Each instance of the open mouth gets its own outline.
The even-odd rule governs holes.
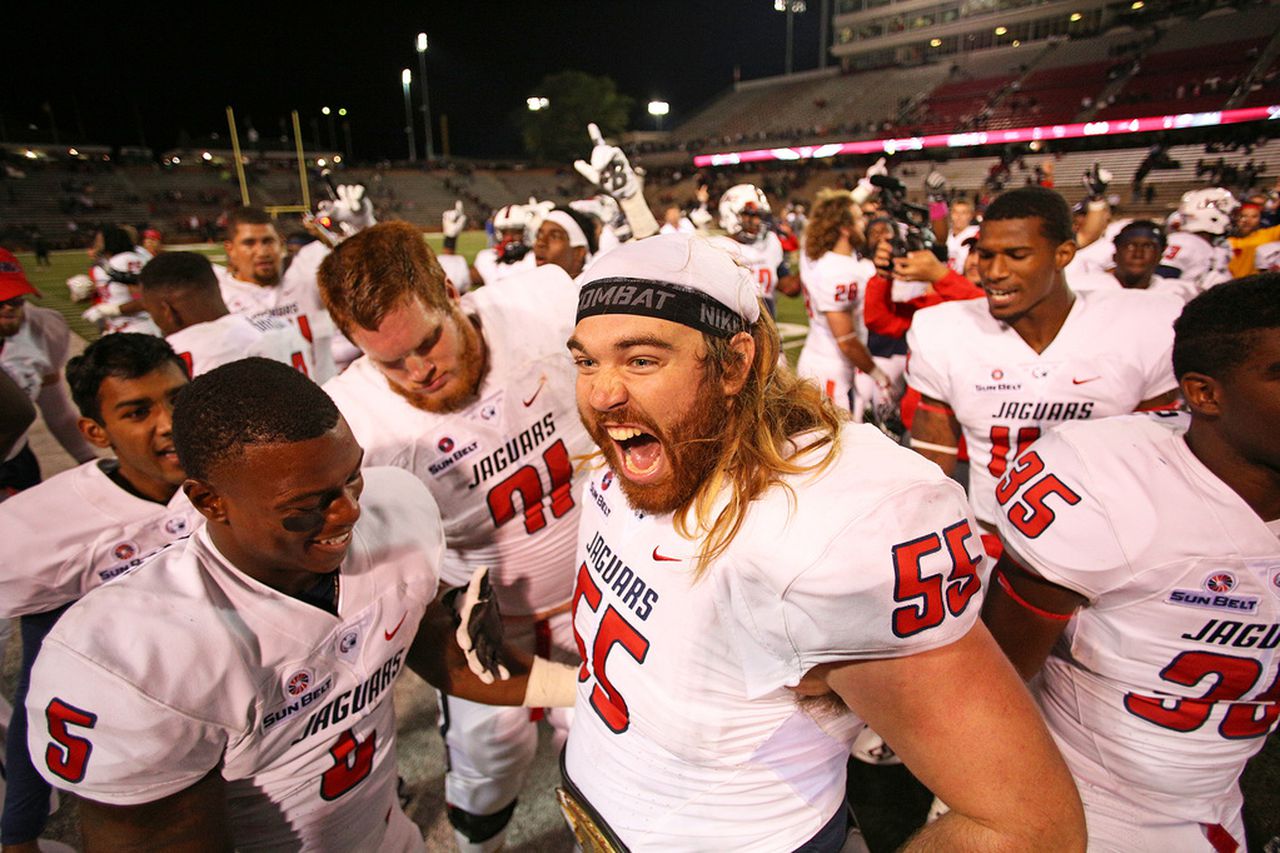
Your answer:
[[[175,465],[179,464],[178,456],[175,448],[171,446],[157,449],[154,452],[157,459],[163,462]]]
[[[662,442],[653,435],[633,426],[609,425],[604,428],[617,448],[623,467],[625,476],[634,481],[643,482],[654,478],[662,468],[663,451]]]
[[[1000,307],[1009,305],[1016,299],[1018,291],[1014,289],[1009,290],[989,287],[984,288],[989,304],[994,307]]]
[[[315,539],[311,541],[312,546],[323,550],[338,551],[345,550],[351,537],[351,530],[349,529],[342,533],[332,537]]]

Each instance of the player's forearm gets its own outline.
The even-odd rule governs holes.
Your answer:
[[[78,428],[78,416],[62,386],[60,376],[56,375],[48,378],[38,394],[37,403],[47,426],[63,448],[79,463],[90,461],[97,455]]]
[[[78,800],[82,839],[86,853],[101,851],[124,853],[159,851],[166,853],[221,853],[234,849],[229,831],[224,782],[219,768],[214,768],[209,774],[190,788],[154,802],[132,806],[111,806],[82,799]]]
[[[936,402],[922,401],[915,414],[910,433],[910,445],[913,450],[936,464],[949,476],[954,472],[958,456],[959,430],[953,426],[953,416],[949,414]]]
[[[842,332],[838,329],[833,329],[836,334],[835,340],[841,352],[855,367],[864,372],[871,373],[877,369],[874,361],[869,351],[856,330],[851,325],[847,330]]]
[[[916,832],[900,849],[909,853],[956,853],[961,850],[976,853],[1018,853],[1029,850],[1083,851],[1085,847],[1084,823],[1081,818],[1078,827],[1070,820],[1040,825],[1036,827],[997,827],[985,825],[964,815],[952,811]]]

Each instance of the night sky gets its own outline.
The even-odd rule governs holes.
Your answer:
[[[672,103],[665,127],[675,126],[732,84],[734,66],[740,66],[743,80],[782,73],[785,47],[785,15],[773,11],[772,0],[657,0],[530,0],[526,2],[312,3],[208,4],[208,14],[194,12],[202,4],[100,4],[96,11],[18,0],[6,5],[5,38],[0,50],[0,113],[8,142],[48,139],[48,102],[64,143],[83,139],[115,145],[138,143],[141,134],[156,152],[174,144],[183,130],[193,137],[226,130],[224,106],[234,105],[243,130],[249,119],[264,138],[275,138],[290,109],[299,109],[309,149],[312,116],[318,119],[323,140],[329,135],[320,107],[349,108],[356,159],[406,156],[400,69],[413,69],[415,109],[419,102],[414,36],[422,29],[429,33],[428,76],[432,115],[448,114],[454,156],[520,156],[520,144],[510,118],[545,74],[571,69],[609,76],[637,102],[632,128],[653,127],[643,107],[653,97]],[[796,16],[796,70],[817,67],[820,1],[810,0],[808,13]]]

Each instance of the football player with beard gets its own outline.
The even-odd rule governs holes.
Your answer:
[[[914,849],[1083,849],[1084,829],[1078,796],[1029,696],[977,618],[982,552],[961,489],[869,426],[848,424],[815,387],[778,366],[779,338],[750,273],[710,240],[671,233],[614,250],[582,275],[576,326],[568,345],[578,370],[577,407],[603,458],[587,483],[579,540],[573,621],[582,660],[575,719],[564,756],[561,801],[580,842],[636,851],[698,849],[837,851],[846,843],[845,770],[851,740],[864,720],[892,739],[915,774],[938,793],[959,798],[965,805],[915,836]]]
[[[320,267],[321,291],[338,326],[366,355],[325,386],[365,451],[364,464],[400,466],[416,475],[433,493],[444,517],[446,551],[441,574],[445,583],[464,584],[477,567],[489,566],[509,642],[577,664],[569,612],[583,472],[574,472],[573,459],[589,451],[591,442],[574,412],[574,368],[563,352],[578,291],[562,268],[552,263],[459,297],[415,226],[387,222],[346,240]],[[441,696],[443,729],[449,760],[446,789],[449,816],[461,851],[490,851],[499,848],[538,741],[529,709],[496,708]],[[561,739],[570,715],[563,709],[548,714]]]
[[[230,312],[246,314],[252,319],[262,316],[271,316],[295,325],[312,347],[313,379],[321,383],[337,373],[332,346],[333,325],[320,300],[314,273],[316,262],[312,253],[322,255],[327,247],[319,241],[303,249],[295,259],[287,273],[283,271],[283,243],[273,221],[266,213],[256,208],[242,207],[228,213],[224,245],[229,269],[220,277],[219,286],[225,303]],[[303,251],[313,260],[303,258]]]

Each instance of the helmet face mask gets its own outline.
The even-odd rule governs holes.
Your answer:
[[[1222,237],[1230,233],[1232,226],[1232,216],[1239,204],[1229,190],[1218,188],[1209,188],[1189,191],[1183,195],[1178,211],[1181,230],[1193,233],[1203,233]]]
[[[529,212],[527,208],[521,205],[506,205],[498,210],[493,217],[494,232],[499,241],[494,247],[499,263],[510,264],[522,260],[529,250],[528,233]]]
[[[771,213],[770,205],[764,193],[757,187],[751,184],[740,184],[732,187],[722,195],[719,206],[720,225],[729,235],[740,242],[749,243],[761,238],[765,232],[765,220]]]

